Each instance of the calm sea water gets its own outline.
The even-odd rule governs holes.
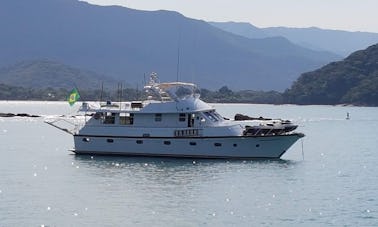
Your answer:
[[[43,118],[0,118],[0,226],[275,226],[378,226],[378,108],[325,106],[276,106],[272,105],[214,104],[221,114],[230,118],[236,113],[244,113],[252,116],[279,117],[296,121],[300,125],[299,130],[307,135],[302,141],[298,141],[280,160],[242,160],[238,161],[148,158],[84,156],[75,156],[67,150],[73,147],[73,137],[43,123]],[[24,113],[50,115],[71,114],[76,112],[67,103],[51,102],[0,102],[0,112]],[[344,120],[348,111],[352,119]],[[303,142],[304,161],[302,153]]]

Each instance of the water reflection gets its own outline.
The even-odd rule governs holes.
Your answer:
[[[74,162],[81,168],[88,170],[88,174],[93,174],[105,177],[109,176],[114,177],[115,174],[120,176],[129,177],[137,177],[154,181],[159,181],[163,179],[163,181],[171,180],[181,182],[180,180],[185,179],[183,182],[198,181],[207,181],[210,179],[216,179],[222,176],[238,173],[246,175],[250,174],[254,175],[264,169],[274,172],[289,168],[294,168],[299,162],[288,160],[233,160],[213,159],[167,158],[145,157],[110,156],[73,155]]]
[[[231,166],[248,164],[250,166],[271,165],[275,166],[286,167],[298,164],[300,162],[291,160],[277,159],[251,159],[247,160],[231,159],[207,159],[177,158],[155,157],[114,156],[96,155],[84,155],[73,155],[74,160],[82,164],[99,168],[103,169],[117,167],[124,168],[122,167],[137,166],[152,166],[161,169],[180,169],[189,167],[200,166],[208,166],[206,167],[227,165]]]
[[[258,192],[267,191],[271,194],[277,194],[274,190],[277,186],[273,183],[285,179],[295,178],[298,162],[283,160],[231,160],[209,159],[188,159],[137,157],[111,156],[72,155],[73,165],[81,167],[75,171],[75,178],[84,181],[86,185],[109,201],[123,198],[127,204],[132,204],[133,209],[138,206],[143,210],[147,206],[149,210],[164,210],[178,215],[194,209],[193,218],[208,212],[204,205],[210,203],[217,209],[221,210],[228,197],[244,203],[242,198],[247,198],[245,192],[252,190]],[[217,200],[220,200],[222,204],[219,208]],[[292,180],[290,184],[296,184],[296,180]],[[265,184],[272,185],[266,189],[264,185]],[[182,204],[187,204],[187,207],[182,207]]]

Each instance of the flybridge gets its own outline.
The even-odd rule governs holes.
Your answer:
[[[153,113],[157,112],[164,113],[189,112],[213,110],[211,106],[199,99],[200,95],[198,87],[192,83],[175,82],[165,83],[160,83],[156,73],[152,73],[148,84],[143,87],[147,95],[147,99],[142,101],[137,101],[114,103],[109,101],[105,104],[99,106],[97,105],[91,105],[87,103],[83,103],[83,104],[79,111],[88,112],[105,112],[109,111],[116,112],[128,112],[149,113]]]
[[[160,83],[160,82],[156,73],[152,73],[150,77],[149,83],[143,87],[148,95],[148,100],[170,101],[172,100],[176,101],[181,100],[192,97],[195,98],[199,98],[200,96],[199,89],[195,84],[191,83],[176,82],[164,83]]]

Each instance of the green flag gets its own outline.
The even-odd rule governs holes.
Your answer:
[[[80,99],[80,95],[77,89],[76,88],[72,89],[72,90],[68,98],[68,102],[70,105],[70,106],[74,105],[75,102],[79,99]]]

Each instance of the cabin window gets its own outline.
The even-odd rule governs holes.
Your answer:
[[[127,113],[120,113],[120,118],[119,116],[120,124],[123,125],[132,125],[133,123],[133,114]]]
[[[172,143],[169,141],[164,141],[165,146],[166,145],[170,145]]]
[[[192,146],[194,146],[198,144],[195,142],[192,142],[188,143]]]
[[[97,120],[102,118],[103,114],[100,112],[96,112],[93,117],[95,117],[93,118]]]
[[[115,141],[112,139],[107,139],[108,144],[109,143],[113,143]]]
[[[88,138],[83,138],[82,141],[85,142],[89,142],[91,140]]]
[[[179,116],[179,121],[181,122],[185,122],[186,120],[186,114],[184,113],[180,113]]]
[[[143,108],[143,103],[139,102],[132,102],[131,104],[131,108],[133,109],[136,108],[140,108],[138,109]]]
[[[214,147],[215,146],[219,147],[223,145],[220,143],[214,143]]]
[[[161,122],[162,120],[162,114],[160,113],[156,114],[155,115],[155,121],[157,122]]]
[[[134,121],[134,114],[132,113],[130,113],[130,125],[133,125]]]
[[[237,144],[233,144],[234,147],[237,147]]]
[[[188,114],[188,127],[193,127],[194,123],[195,114]]]
[[[106,124],[114,124],[115,122],[115,113],[108,112],[105,114],[105,118],[103,123]]]
[[[258,144],[256,144],[256,147],[260,147],[260,145]]]
[[[143,144],[143,141],[141,140],[136,140],[136,143],[139,144]]]
[[[213,115],[209,112],[204,112],[204,115],[209,119],[214,122],[218,121],[218,119]]]
[[[220,114],[215,111],[212,111],[212,114],[217,118],[219,119],[217,120],[223,120],[224,119]]]

